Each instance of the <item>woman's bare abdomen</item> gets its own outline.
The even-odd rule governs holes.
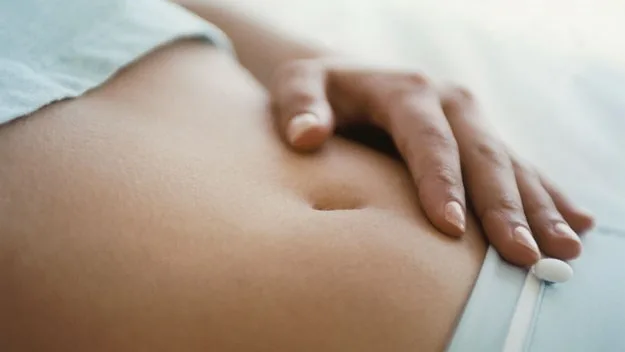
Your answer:
[[[398,162],[367,148],[336,138],[316,155],[297,155],[283,146],[272,127],[265,93],[255,81],[225,54],[198,42],[180,42],[155,52],[119,74],[106,85],[78,99],[56,103],[0,129],[0,335],[3,351],[433,351],[443,348],[469,294],[485,253],[485,244],[473,221],[465,238],[453,241],[434,230],[420,211],[409,175]]]

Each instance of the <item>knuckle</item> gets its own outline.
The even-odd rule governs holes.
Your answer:
[[[495,207],[499,211],[509,213],[514,212],[518,212],[522,211],[522,206],[520,202],[516,199],[510,198],[512,197],[502,196],[494,203]]]
[[[531,179],[531,180],[540,181],[540,176],[536,169],[530,165],[525,162],[519,160],[515,158],[511,158],[511,162],[515,172],[515,174]]]
[[[295,107],[299,108],[304,107],[308,107],[315,104],[317,100],[316,96],[309,92],[301,90],[294,90],[288,95],[288,100],[289,104]]]
[[[444,110],[449,111],[455,112],[460,111],[471,110],[475,108],[476,106],[477,99],[475,95],[472,91],[465,87],[457,85],[453,85],[444,92],[442,96],[442,103]]]
[[[455,141],[453,137],[448,133],[446,133],[441,129],[436,126],[432,125],[426,125],[419,128],[418,137],[427,142],[428,146],[433,146],[437,149],[442,148],[446,148],[448,149],[455,146]]]
[[[482,221],[488,221],[488,219],[498,218],[503,219],[513,217],[518,217],[517,213],[518,214],[522,214],[523,211],[522,206],[519,201],[510,197],[503,195],[485,207],[478,215]]]
[[[406,160],[415,161],[419,161],[421,165],[430,166],[430,169],[439,170],[452,169],[439,165],[452,164],[459,164],[458,147],[456,142],[452,135],[446,133],[435,126],[430,125],[421,127],[416,133],[411,133],[404,130],[395,134],[396,146]]]
[[[428,77],[421,73],[416,72],[414,73],[409,73],[404,76],[407,83],[412,87],[418,89],[428,89],[432,88],[432,85]]]
[[[499,143],[491,141],[482,141],[484,142],[479,142],[474,145],[473,149],[475,156],[492,165],[498,168],[502,168],[510,166],[510,160],[507,154],[504,149]]]
[[[450,89],[451,95],[450,93],[450,98],[455,101],[464,104],[471,104],[475,102],[476,98],[473,92],[467,88],[463,86],[455,85]]]
[[[396,76],[391,76],[387,78],[394,80],[393,88],[388,92],[393,102],[402,101],[407,98],[417,95],[418,96],[433,92],[433,88],[432,84],[428,78],[422,74],[418,73],[410,73],[402,75],[398,80]]]
[[[476,102],[476,98],[474,93],[466,87],[457,85],[454,85],[447,89],[444,95],[444,102],[455,105],[461,107],[472,105]]]
[[[434,182],[452,187],[453,186],[458,186],[459,182],[454,171],[448,167],[442,166],[434,168],[428,172],[428,176],[425,178],[430,182]]]

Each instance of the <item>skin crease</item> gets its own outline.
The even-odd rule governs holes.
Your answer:
[[[447,343],[477,276],[487,246],[472,216],[468,218],[467,234],[458,240],[442,235],[431,226],[417,204],[410,175],[399,161],[354,143],[335,137],[316,155],[301,155],[288,150],[277,136],[268,109],[267,93],[229,56],[199,42],[183,41],[159,50],[119,73],[112,81],[80,98],[57,103],[0,128],[0,278],[0,343],[5,351],[396,351],[441,351]]]

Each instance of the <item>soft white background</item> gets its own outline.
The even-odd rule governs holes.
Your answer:
[[[322,42],[370,61],[396,64],[422,70],[437,79],[458,81],[477,92],[490,119],[499,132],[517,152],[537,165],[587,206],[597,211],[600,219],[614,226],[625,226],[625,195],[625,39],[625,0],[329,0],[241,0],[236,3],[258,16],[265,18],[286,31]]]

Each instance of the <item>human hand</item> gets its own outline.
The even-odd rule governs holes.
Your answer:
[[[549,256],[565,260],[577,257],[581,252],[581,243],[577,234],[590,228],[593,222],[592,217],[575,206],[561,193],[531,167],[517,159],[487,127],[473,95],[465,89],[454,87],[439,90],[422,74],[365,70],[318,59],[292,61],[276,71],[271,89],[272,101],[279,128],[286,142],[297,151],[311,151],[320,148],[333,134],[335,127],[352,123],[370,123],[383,129],[389,133],[408,166],[414,180],[421,205],[430,222],[440,231],[451,236],[460,236],[465,232],[467,203],[465,191],[489,241],[507,261],[527,267],[540,259],[540,250]]]

